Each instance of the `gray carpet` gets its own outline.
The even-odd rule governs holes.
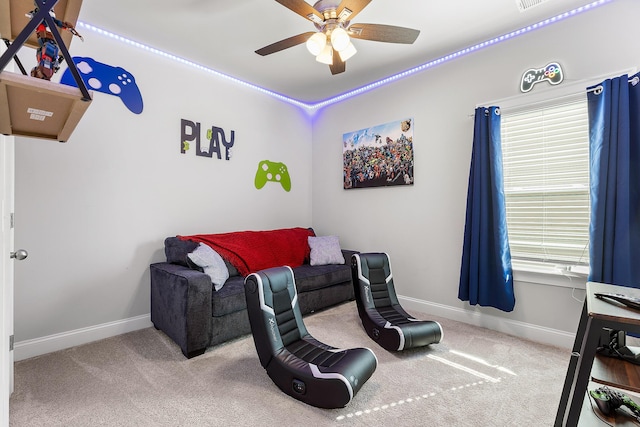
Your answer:
[[[470,325],[419,313],[412,313],[415,317],[439,321],[445,331],[442,343],[398,353],[390,353],[371,341],[362,329],[355,304],[351,302],[304,318],[307,329],[316,338],[335,347],[370,347],[380,361],[377,370],[346,408],[331,410],[320,409],[306,405],[282,393],[271,381],[259,363],[252,338],[247,336],[210,349],[203,355],[190,360],[185,359],[176,345],[162,333],[152,328],[142,330],[18,362],[15,367],[15,391],[10,400],[10,426],[395,426],[552,426],[554,420],[571,351],[535,343]]]

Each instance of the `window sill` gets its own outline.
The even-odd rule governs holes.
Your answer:
[[[552,286],[565,287],[575,289],[586,289],[586,285],[588,273],[583,271],[571,271],[571,268],[559,268],[551,266],[544,267],[523,266],[513,262],[513,273],[514,281]]]

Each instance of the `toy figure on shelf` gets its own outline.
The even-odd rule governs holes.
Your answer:
[[[59,53],[59,48],[53,35],[49,30],[47,23],[43,20],[36,28],[36,34],[39,46],[36,52],[37,65],[31,71],[31,76],[42,79],[50,80],[54,73],[58,71],[60,62],[65,59]],[[83,41],[82,36],[76,31],[74,26],[70,23],[61,21],[56,18],[53,8],[49,13],[55,24],[60,28],[70,31],[73,35],[77,36]],[[27,17],[33,17],[38,11],[38,5],[35,1],[36,9],[26,14]]]

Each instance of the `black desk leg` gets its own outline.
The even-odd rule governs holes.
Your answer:
[[[565,380],[557,413],[554,425],[554,427],[562,427],[564,421],[567,405],[572,388],[583,342],[588,318],[587,308],[585,299],[581,316],[575,338]]]
[[[570,396],[568,412],[566,415],[566,422],[563,426],[570,427],[577,426],[591,374],[592,365],[597,351],[597,347],[600,337],[600,333],[603,327],[603,323],[593,318],[588,317],[583,344],[577,366],[577,376]]]

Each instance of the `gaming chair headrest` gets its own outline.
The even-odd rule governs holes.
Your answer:
[[[366,261],[369,268],[374,268],[372,269],[380,268],[384,268],[385,265],[388,264],[388,258],[386,253],[376,253],[374,254],[367,254],[361,257]]]
[[[269,280],[267,284],[270,288],[273,293],[276,293],[285,290],[289,285],[292,279],[292,275],[288,269],[277,269],[275,270],[265,270],[261,273]]]

